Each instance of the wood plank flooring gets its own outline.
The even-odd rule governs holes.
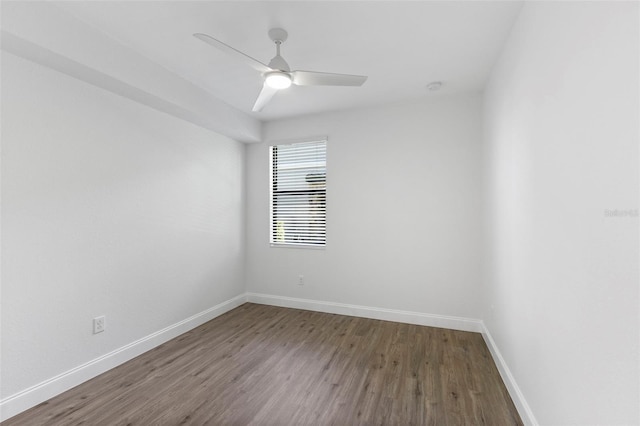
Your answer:
[[[1,426],[22,425],[298,425],[522,425],[521,421],[480,334],[247,303],[120,366],[4,422]]]

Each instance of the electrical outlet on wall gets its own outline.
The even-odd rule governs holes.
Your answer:
[[[100,316],[93,319],[93,334],[97,334],[102,332],[105,331],[106,325],[106,320],[105,316]]]
[[[304,275],[300,274],[298,278],[298,285],[303,286],[304,284]]]

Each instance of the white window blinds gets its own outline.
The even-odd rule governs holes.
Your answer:
[[[270,201],[271,213],[270,241],[272,245],[315,246],[325,246],[326,240],[326,139],[317,141],[270,146],[271,184],[271,197]]]

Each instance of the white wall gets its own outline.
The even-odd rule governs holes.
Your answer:
[[[638,210],[639,182],[638,153],[639,133],[639,14],[637,2],[528,2],[524,7],[492,76],[485,95],[488,249],[484,320],[540,425],[640,424],[638,284],[639,232],[638,217],[605,217],[605,209]]]
[[[457,97],[443,97],[363,110],[337,112],[269,123],[265,127],[265,143],[247,146],[247,288],[249,292],[434,314],[478,318],[480,259],[480,163],[481,117],[479,96],[468,95]],[[270,142],[315,136],[328,135],[327,192],[327,245],[325,250],[276,248],[269,247],[269,174],[268,147]],[[305,286],[297,286],[299,273],[305,276]]]
[[[12,55],[2,53],[2,376],[1,398],[5,398],[244,293],[244,171],[244,145]],[[92,336],[92,317],[106,315],[107,331]]]

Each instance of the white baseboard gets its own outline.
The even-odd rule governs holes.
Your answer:
[[[498,348],[489,331],[486,327],[484,323],[482,323],[482,335],[502,378],[509,393],[524,424],[528,426],[537,426],[538,424],[531,409],[525,399]]]
[[[248,302],[329,313],[405,323],[481,333],[483,329],[482,321],[470,318],[447,316],[381,308],[330,302],[253,293],[246,293]]]
[[[0,401],[0,421],[3,421],[39,404],[53,397],[136,357],[196,327],[241,305],[246,302],[246,294],[241,294],[195,315],[122,347],[63,373],[8,397]]]

